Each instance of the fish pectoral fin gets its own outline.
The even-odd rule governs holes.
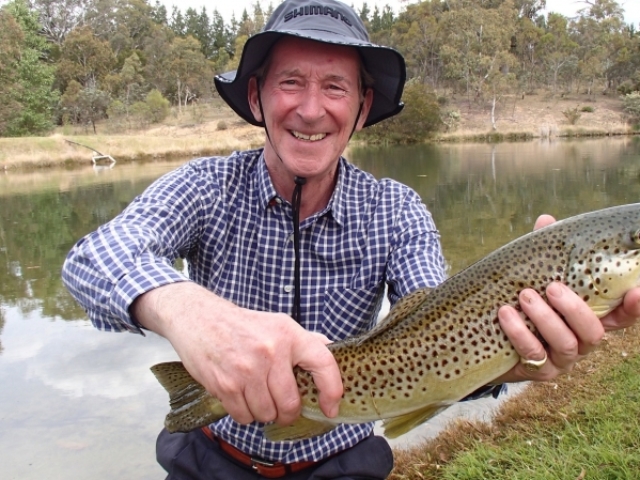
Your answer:
[[[187,432],[210,424],[227,415],[226,411],[219,400],[207,392],[205,388],[201,385],[190,375],[181,362],[167,362],[155,365],[151,369],[158,380],[168,393],[170,397],[170,410],[165,419],[165,426],[169,432]]]
[[[437,404],[432,404],[404,415],[399,416],[387,419],[382,422],[385,437],[392,439],[396,438],[404,434],[428,420],[442,411],[448,408],[451,404],[445,404],[439,403]]]
[[[305,418],[300,416],[293,424],[286,426],[282,426],[274,423],[265,426],[264,431],[266,438],[272,441],[283,441],[300,440],[314,437],[328,432],[334,429],[338,425],[335,423],[318,421]]]

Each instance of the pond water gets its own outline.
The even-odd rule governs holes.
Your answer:
[[[147,368],[156,363],[177,358],[167,341],[159,337],[97,332],[63,287],[59,273],[64,257],[75,241],[115,215],[153,180],[182,162],[36,172],[27,174],[7,173],[0,175],[0,478],[9,479],[73,478],[78,479],[163,479],[163,472],[155,462],[155,439],[168,408],[167,397]],[[451,274],[512,239],[529,231],[539,213],[550,213],[560,218],[612,205],[637,202],[640,194],[640,137],[595,140],[515,143],[492,145],[478,144],[372,148],[352,148],[348,156],[353,162],[378,177],[393,177],[415,188],[434,215]],[[436,432],[445,423],[439,416],[414,435],[401,437],[396,446]],[[472,402],[461,407],[483,415],[487,411]]]

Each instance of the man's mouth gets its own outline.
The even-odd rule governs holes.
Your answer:
[[[327,135],[326,133],[319,133],[311,135],[307,135],[297,131],[292,130],[291,133],[298,139],[312,142],[324,139]]]

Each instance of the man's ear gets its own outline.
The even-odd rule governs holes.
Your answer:
[[[259,90],[258,82],[257,78],[254,76],[250,78],[248,86],[248,100],[251,111],[254,117],[257,122],[262,122],[263,120],[259,103],[258,95],[259,95],[258,88]]]
[[[363,103],[356,127],[355,131],[360,131],[363,127],[367,119],[372,105],[374,92],[372,88],[367,88],[367,89],[364,95]]]

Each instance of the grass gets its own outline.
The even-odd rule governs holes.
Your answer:
[[[81,144],[107,155],[111,155],[117,162],[144,161],[223,154],[227,154],[234,150],[255,148],[264,144],[264,134],[262,130],[234,118],[230,109],[217,106],[209,109],[210,115],[195,123],[189,110],[182,113],[174,112],[163,124],[143,129],[115,129],[107,123],[98,124],[97,135],[89,134],[84,127],[62,127],[48,137],[0,138],[0,170],[32,169],[60,165],[72,166],[91,165],[93,153],[90,149],[69,143],[67,140]],[[217,128],[221,116],[231,120],[226,123],[231,127],[222,131]]]
[[[454,423],[438,437],[409,451],[396,451],[396,467],[389,478],[396,480],[421,479],[471,480],[484,479],[500,480],[585,479],[638,479],[640,470],[640,347],[640,333],[636,327],[623,334],[609,334],[601,348],[581,362],[571,374],[561,377],[553,383],[532,383],[523,393],[506,402],[492,423],[460,421]]]

